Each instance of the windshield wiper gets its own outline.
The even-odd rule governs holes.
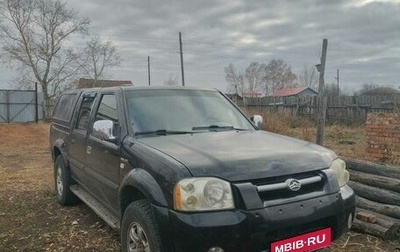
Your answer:
[[[247,129],[234,128],[236,127],[232,126],[228,126],[214,125],[210,125],[208,126],[196,126],[191,129],[194,130],[209,130],[211,131],[216,130],[214,131],[221,130],[232,130],[243,131]]]
[[[163,129],[159,129],[161,130],[149,131],[136,132],[135,135],[161,135],[178,134],[190,134],[194,132],[188,131],[176,131]]]

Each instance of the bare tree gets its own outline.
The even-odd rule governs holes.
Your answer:
[[[242,73],[237,72],[233,64],[231,62],[228,66],[224,68],[225,76],[225,78],[228,84],[227,92],[230,93],[234,92],[235,93],[240,95],[244,92],[245,92],[246,87],[244,78],[244,74]]]
[[[332,97],[333,98],[338,97],[343,95],[345,94],[341,91],[343,90],[338,89],[338,87],[336,83],[327,83],[329,84],[325,85],[325,91],[324,91],[326,96],[328,97]]]
[[[260,91],[265,87],[266,79],[267,79],[266,72],[266,64],[262,63],[261,64],[257,62],[253,62],[246,68],[245,73],[245,79],[247,84],[246,87],[246,91],[248,92],[252,92],[252,93]]]
[[[2,55],[4,59],[16,64],[20,67],[30,69],[37,82],[41,85],[44,97],[46,108],[46,118],[49,119],[49,111],[50,99],[56,95],[61,89],[63,84],[77,72],[78,68],[75,63],[78,55],[71,50],[65,47],[65,42],[75,33],[86,33],[90,21],[86,18],[80,18],[76,11],[67,8],[65,3],[59,0],[0,0],[1,16],[0,30],[2,37],[3,51]]]
[[[315,67],[314,66],[310,66],[304,65],[300,72],[298,76],[298,81],[300,86],[309,87],[316,89],[317,89],[318,85],[318,81],[319,81],[317,72]]]
[[[377,84],[372,82],[367,82],[369,83],[364,83],[362,87],[359,91],[355,92],[354,96],[355,95],[359,95],[365,93],[365,92],[373,90],[379,87],[381,87]]]
[[[266,89],[266,93],[273,93],[278,90],[284,88],[296,87],[297,83],[295,83],[296,78],[297,78],[295,74],[291,71],[291,67],[284,62],[283,60],[279,59],[278,60],[274,59],[269,62],[269,63],[266,67],[266,82],[267,80]]]
[[[119,66],[121,62],[121,58],[111,40],[103,41],[97,36],[95,36],[87,43],[85,48],[83,51],[82,56],[79,60],[82,70],[87,77],[94,80],[92,83],[93,87],[95,86],[97,80],[101,79],[104,75],[107,68],[111,68],[117,66]]]
[[[238,72],[231,62],[225,69],[225,77],[228,84],[228,92],[234,92],[240,94],[244,92],[256,92],[265,91],[267,93],[272,93],[279,89],[289,87],[293,87],[297,85],[296,81],[296,75],[291,71],[291,67],[286,64],[283,60],[278,60],[272,59],[268,65],[263,63],[253,62],[245,69],[244,73]]]
[[[18,73],[9,83],[10,86],[19,90],[28,90],[34,88],[33,82],[31,81],[35,79],[30,70],[31,69],[25,68],[18,68],[16,69]]]
[[[174,75],[170,74],[168,79],[164,80],[164,85],[171,86],[175,86],[179,85],[178,76],[173,77],[173,76]]]

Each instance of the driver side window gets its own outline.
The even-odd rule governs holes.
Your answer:
[[[93,128],[92,135],[97,138],[104,140],[105,139],[109,139],[113,137],[117,137],[119,134],[119,124],[117,107],[115,95],[111,94],[107,94],[102,96],[101,101],[99,107],[95,116],[95,124],[97,128]],[[105,131],[99,128],[108,128],[108,125],[112,125],[112,132],[108,132],[105,136]]]

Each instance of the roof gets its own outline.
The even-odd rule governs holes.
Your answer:
[[[284,97],[297,95],[302,92],[308,89],[312,90],[313,92],[318,93],[309,87],[297,87],[295,88],[284,88],[279,90],[274,93],[269,95],[271,97]]]
[[[242,95],[244,97],[261,97],[262,95],[262,93],[258,92],[243,92]]]
[[[371,90],[367,91],[361,94],[362,95],[387,95],[396,94],[400,94],[400,91],[396,89],[388,87],[381,87]]]
[[[128,80],[98,80],[81,78],[80,77],[79,82],[77,88],[80,89],[84,88],[103,87],[108,87],[127,86],[133,86],[132,81]]]
[[[239,94],[235,93],[231,94],[227,93],[225,93],[226,96],[230,98],[235,97],[242,98]]]
[[[220,92],[219,90],[212,88],[183,86],[185,87],[179,86],[166,86],[168,85],[160,86],[135,86],[131,85],[131,86],[126,85],[124,86],[107,87],[101,88],[89,88],[81,89],[86,92],[87,92],[103,90],[109,91],[113,90],[120,89],[128,91],[149,90],[188,90],[201,91],[205,91]],[[67,91],[65,92],[69,92],[71,91]]]

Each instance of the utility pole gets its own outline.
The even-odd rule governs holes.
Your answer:
[[[38,123],[38,84],[39,83],[35,82],[35,122]]]
[[[337,69],[337,77],[335,79],[337,80],[337,84],[338,96],[340,91],[339,85],[340,81],[339,83],[339,69]]]
[[[150,56],[148,56],[148,85],[150,86],[151,82],[150,79],[151,81],[150,76]]]
[[[318,102],[318,111],[317,126],[317,130],[316,143],[319,145],[323,145],[324,137],[324,132],[325,122],[326,112],[327,100],[325,94],[325,87],[324,78],[326,59],[328,41],[327,39],[323,39],[322,51],[321,62],[317,68],[320,73],[319,79]]]
[[[181,68],[182,82],[182,86],[185,86],[184,73],[183,57],[182,42],[182,37],[181,32],[179,32],[179,36],[180,50],[180,54]]]

